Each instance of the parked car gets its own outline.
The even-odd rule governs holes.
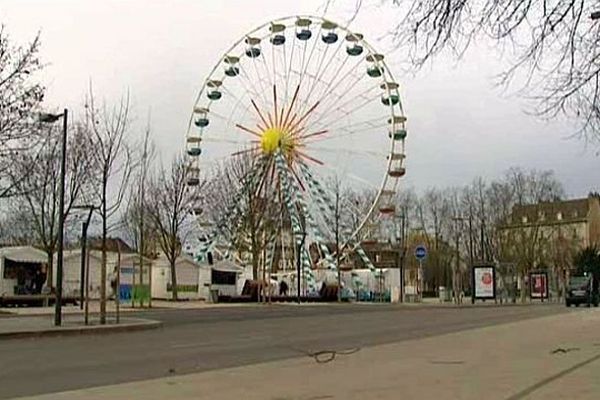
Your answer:
[[[581,304],[585,304],[589,307],[593,304],[596,308],[600,302],[598,286],[592,276],[588,275],[589,276],[571,276],[568,283],[567,291],[565,301],[567,307],[573,305],[578,306]]]

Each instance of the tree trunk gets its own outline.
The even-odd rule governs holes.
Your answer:
[[[104,173],[102,185],[102,248],[100,286],[100,324],[106,324],[106,287],[107,265],[106,243],[107,239],[107,206],[106,202],[107,188],[107,180],[106,173]]]
[[[526,299],[526,293],[525,276],[525,272],[523,271],[521,271],[519,275],[520,289],[520,299],[521,303],[525,303]]]
[[[52,288],[53,286],[53,252],[48,250],[47,255],[47,273],[46,284],[48,288]]]
[[[178,299],[177,278],[176,270],[176,266],[175,259],[174,259],[170,261],[171,282],[172,290],[172,299],[175,301],[179,300]]]
[[[254,281],[259,279],[258,275],[259,265],[259,258],[260,256],[258,251],[257,250],[257,245],[253,242],[255,242],[253,239],[252,258],[252,267],[253,277]]]

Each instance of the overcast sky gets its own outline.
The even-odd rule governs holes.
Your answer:
[[[49,64],[42,77],[48,88],[47,103],[53,107],[79,109],[91,78],[98,95],[110,102],[129,89],[132,96],[137,126],[143,126],[150,110],[154,137],[162,157],[166,160],[182,148],[191,109],[201,84],[225,50],[255,27],[277,17],[300,14],[322,14],[322,0],[289,1],[285,0],[143,0],[120,1],[109,0],[1,0],[0,18],[15,41],[31,40],[39,29],[42,34],[42,58]],[[482,45],[472,51],[458,65],[449,59],[438,59],[434,65],[415,76],[401,74],[399,66],[403,56],[401,49],[394,51],[385,37],[386,24],[394,21],[393,15],[372,5],[363,9],[349,27],[360,33],[384,54],[401,87],[401,95],[409,121],[407,145],[407,184],[421,190],[431,186],[465,185],[478,175],[491,180],[511,166],[554,170],[571,196],[584,196],[591,190],[600,190],[597,172],[600,160],[583,142],[569,139],[575,127],[564,120],[543,122],[524,113],[526,103],[494,87],[492,79],[500,64],[495,53]],[[343,23],[351,15],[354,1],[338,1],[326,17]]]

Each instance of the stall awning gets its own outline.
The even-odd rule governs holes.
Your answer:
[[[243,267],[240,266],[231,261],[227,260],[222,260],[211,266],[211,269],[216,271],[223,272],[234,272],[239,273],[243,272]]]
[[[46,253],[40,250],[30,246],[20,246],[18,247],[6,247],[0,249],[0,257],[16,262],[25,263],[39,263],[37,264],[46,263],[48,261]]]

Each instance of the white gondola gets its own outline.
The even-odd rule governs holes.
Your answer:
[[[362,41],[363,35],[359,33],[351,33],[346,36],[346,40],[348,44],[346,48],[346,53],[351,56],[357,56],[362,54],[364,49],[360,42]]]
[[[194,110],[197,116],[194,122],[197,127],[202,128],[203,128],[209,125],[209,121],[208,116],[209,111],[208,108],[198,107]]]
[[[367,69],[367,74],[371,77],[377,78],[383,76],[383,69],[380,65],[384,58],[383,54],[370,54],[365,58],[368,64]]]
[[[321,37],[323,42],[327,44],[332,44],[338,41],[338,36],[335,30],[337,28],[337,24],[334,23],[330,21],[325,21],[321,24],[321,28],[323,32]]]
[[[381,102],[386,106],[398,104],[400,99],[398,93],[398,89],[399,85],[395,82],[385,82],[380,86],[384,91],[381,98]]]
[[[312,33],[310,29],[310,26],[312,22],[310,19],[304,18],[298,18],[295,23],[296,27],[296,36],[298,40],[304,41],[308,40],[312,37]]]
[[[210,100],[215,101],[219,100],[222,96],[222,92],[220,90],[222,83],[220,80],[211,80],[207,82],[208,91],[207,89],[207,96]]]
[[[226,76],[230,77],[234,77],[238,75],[239,75],[240,71],[239,64],[239,57],[233,56],[227,56],[224,58],[225,68],[224,72]]]
[[[285,44],[286,38],[284,34],[285,29],[285,25],[276,23],[271,25],[270,30],[272,34],[270,41],[273,45],[278,46]]]
[[[393,204],[383,203],[379,208],[379,210],[381,214],[385,214],[387,215],[395,213],[395,205]]]
[[[189,167],[187,171],[187,182],[188,186],[198,186],[200,182],[200,169],[197,167]]]
[[[260,38],[252,37],[247,37],[245,41],[247,45],[245,52],[246,56],[251,58],[255,58],[259,57],[261,53],[260,44],[261,40]]]
[[[403,164],[404,164],[405,154],[401,153],[395,153],[390,156],[391,158],[391,163],[388,175],[394,178],[398,178],[402,177],[406,174],[406,170]]]

